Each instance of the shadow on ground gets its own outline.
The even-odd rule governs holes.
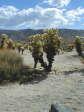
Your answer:
[[[30,83],[33,84],[38,83],[43,80],[44,80],[48,77],[49,73],[49,72],[44,70],[38,69],[36,69],[25,67],[24,68],[21,72],[22,76],[21,74],[20,80],[20,84],[26,84]],[[68,76],[69,75],[75,73],[79,73],[80,75],[80,72],[83,77],[84,75],[84,68],[80,69],[76,69],[72,71],[67,71],[63,72],[63,74]],[[56,73],[55,73],[56,75],[58,74]]]
[[[66,71],[65,70],[64,75],[69,75],[75,73],[82,73],[82,76],[84,76],[84,69],[79,69],[81,70],[75,69],[77,70],[70,71]]]
[[[21,84],[26,84],[31,83],[32,84],[39,83],[41,81],[46,79],[48,75],[48,74],[49,73],[44,70],[35,69],[26,67],[24,67],[24,68],[21,72],[22,76],[21,74],[20,83]]]

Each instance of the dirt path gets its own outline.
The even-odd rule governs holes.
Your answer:
[[[77,56],[75,58],[76,53],[72,52],[73,53],[68,53],[58,56],[55,57],[55,62],[53,65],[53,70],[57,71],[56,72],[56,75],[55,72],[50,73],[46,79],[41,81],[41,82],[34,84],[21,85],[17,84],[11,84],[3,86],[0,86],[0,112],[49,112],[50,106],[53,103],[58,103],[68,107],[70,110],[70,112],[84,112],[84,71],[81,71],[84,69],[84,65],[82,64]],[[33,66],[33,59],[32,59],[30,54],[26,54],[26,53],[22,56],[24,59],[24,64]],[[64,71],[68,73],[67,75],[63,74],[61,75],[60,73]],[[79,69],[79,72],[73,72],[78,69]],[[69,75],[69,71],[71,71],[74,73],[70,73]],[[75,68],[74,66],[75,64]]]

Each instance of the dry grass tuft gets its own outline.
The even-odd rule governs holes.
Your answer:
[[[19,54],[18,54],[11,50],[0,50],[0,81],[5,80],[15,80],[19,78],[21,67],[22,69],[22,60]]]

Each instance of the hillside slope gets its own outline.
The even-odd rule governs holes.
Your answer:
[[[39,30],[29,29],[26,29],[22,30],[0,30],[0,34],[1,34],[5,33],[9,35],[9,37],[10,37],[15,40],[23,40],[27,37],[31,35],[33,35],[39,33],[43,33],[43,30]],[[84,30],[80,30],[66,29],[59,29],[60,36],[61,36],[66,39],[72,40],[75,36],[84,36]]]

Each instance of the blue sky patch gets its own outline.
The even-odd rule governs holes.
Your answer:
[[[56,28],[61,28],[80,29],[84,29],[84,0],[0,0],[0,29],[24,29],[28,28],[37,29]]]

